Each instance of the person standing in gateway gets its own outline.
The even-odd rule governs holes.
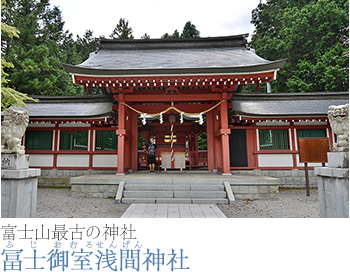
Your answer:
[[[147,162],[149,166],[150,172],[150,173],[154,173],[155,166],[156,160],[156,151],[157,147],[156,142],[154,137],[152,137],[150,138],[150,142],[147,146],[148,159]]]

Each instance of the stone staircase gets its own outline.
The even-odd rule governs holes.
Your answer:
[[[162,179],[158,177],[155,179],[141,180],[129,180],[126,182],[121,182],[118,189],[116,201],[122,203],[171,203],[194,204],[208,204],[229,203],[225,189],[226,187],[222,181],[214,181],[206,180],[206,181],[195,179]]]
[[[146,172],[140,172],[123,175],[87,175],[70,178],[71,191],[72,195],[91,197],[115,198],[115,203],[183,203],[187,204],[196,203],[210,204],[225,203],[232,203],[237,199],[278,199],[279,179],[256,175],[236,175],[226,176],[212,173],[198,172],[169,172],[158,172],[153,175]]]

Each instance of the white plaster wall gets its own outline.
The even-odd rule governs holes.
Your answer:
[[[116,154],[112,155],[104,154],[100,154],[96,155],[93,155],[93,167],[117,167],[117,156]]]
[[[61,154],[57,155],[57,166],[60,167],[89,167],[89,155],[83,155],[65,154]]]
[[[32,167],[39,167],[43,166],[48,167],[53,167],[53,161],[54,155],[50,154],[30,154],[29,159],[29,166]]]
[[[258,159],[259,167],[293,167],[293,158],[292,154],[258,154]]]

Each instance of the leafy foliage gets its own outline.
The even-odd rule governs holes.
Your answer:
[[[279,0],[270,0],[265,4],[260,4],[252,13],[252,22],[256,28],[250,44],[255,49],[257,54],[269,60],[288,58],[285,68],[278,72],[277,80],[272,83],[273,92],[302,92],[325,91],[348,91],[348,60],[349,40],[348,31],[349,23],[348,0],[314,0],[310,1],[302,0],[289,1]]]
[[[198,38],[200,37],[200,33],[196,28],[196,26],[189,21],[188,21],[185,25],[181,35],[181,38]]]
[[[178,30],[175,30],[173,34],[171,35],[170,35],[167,33],[166,33],[160,38],[164,39],[175,38],[180,38],[180,34],[179,34]]]
[[[72,47],[74,46],[71,35],[63,30],[64,23],[62,19],[61,12],[57,7],[50,8],[49,0],[24,0],[20,1],[12,0],[7,0],[8,9],[2,15],[2,21],[17,27],[21,34],[18,39],[10,39],[6,38],[2,44],[2,50],[6,55],[7,60],[13,64],[14,68],[9,73],[10,87],[22,92],[33,95],[70,95],[83,94],[83,87],[72,84],[70,75],[64,72],[62,64],[63,62],[75,64],[80,61],[77,54]]]
[[[77,36],[75,41],[72,34],[63,30],[64,22],[59,8],[50,6],[49,0],[7,0],[7,9],[2,12],[2,34],[1,47],[4,58],[2,58],[2,83],[6,88],[15,89],[30,95],[82,95],[86,94],[84,87],[73,83],[69,74],[65,72],[62,63],[76,65],[81,63],[87,59],[91,53],[96,50],[96,40],[92,31],[88,29],[82,37]],[[115,39],[133,39],[133,31],[128,22],[125,18],[121,18],[110,36]],[[187,22],[181,35],[176,29],[172,35],[165,34],[166,38],[186,38],[199,36],[199,32],[191,22]],[[13,30],[15,27],[22,33],[17,39],[13,39]],[[100,88],[94,88],[91,93],[101,93]],[[150,39],[149,35],[146,32],[142,39]]]
[[[177,29],[176,29],[172,35],[170,35],[167,33],[166,33],[160,38],[164,39],[181,38],[198,38],[200,37],[200,33],[196,28],[196,26],[189,21],[185,24],[185,25],[181,34],[181,36]]]
[[[94,38],[93,31],[91,30],[86,30],[83,36],[81,38],[78,34],[77,39],[75,43],[73,39],[72,42],[75,47],[76,52],[80,57],[82,59],[78,59],[76,63],[74,64],[78,64],[81,62],[89,58],[90,53],[95,51],[96,49],[96,39]]]
[[[198,137],[198,150],[207,150],[207,134],[208,133],[205,132],[201,133]]]
[[[134,37],[132,34],[133,31],[131,27],[129,27],[129,22],[124,18],[120,18],[119,22],[114,29],[111,35],[110,34],[110,38],[117,39],[133,39]]]
[[[149,36],[146,32],[141,38],[142,39],[150,39],[150,34]]]
[[[5,110],[12,106],[22,107],[27,108],[24,102],[26,100],[39,101],[34,99],[30,98],[25,94],[19,92],[9,87],[8,88],[9,80],[7,79],[8,75],[5,71],[5,69],[9,69],[14,67],[12,63],[6,61],[2,52],[1,63],[1,110]],[[19,38],[19,31],[14,27],[8,25],[1,21],[1,31],[2,37],[5,37],[9,39]],[[5,9],[5,0],[1,0],[1,10]]]

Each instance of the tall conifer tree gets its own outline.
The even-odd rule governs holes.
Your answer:
[[[2,15],[2,21],[12,26],[16,26],[21,34],[19,38],[11,40],[6,38],[2,45],[2,51],[5,52],[8,60],[13,63],[14,67],[9,73],[9,78],[11,86],[17,90],[28,94],[35,95],[39,94],[44,95],[77,94],[82,93],[82,88],[73,85],[68,74],[64,72],[62,65],[62,60],[67,60],[67,51],[61,49],[68,46],[66,45],[68,33],[63,31],[64,23],[62,19],[60,10],[56,7],[52,8],[50,6],[49,0],[7,0],[8,9]]]
[[[264,4],[260,4],[252,13],[252,22],[256,28],[250,46],[255,49],[257,54],[269,60],[288,58],[285,68],[279,71],[277,80],[272,83],[272,91],[277,92],[302,92],[325,91],[347,91],[349,82],[348,56],[349,44],[349,11],[348,0],[296,0],[292,1],[278,0],[269,0]]]

